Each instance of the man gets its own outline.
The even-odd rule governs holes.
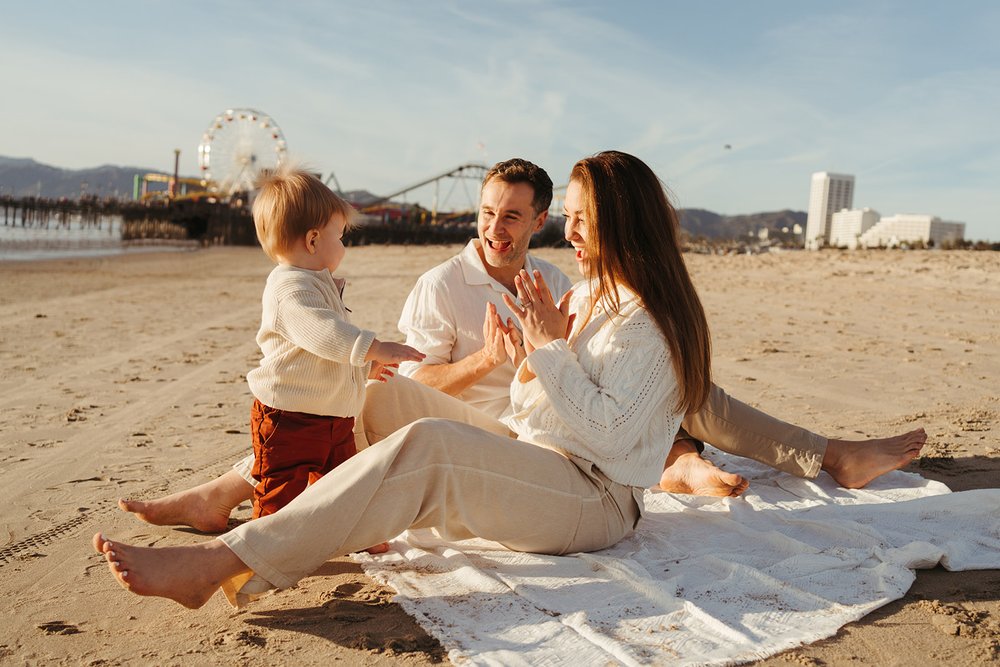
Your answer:
[[[526,160],[514,159],[496,164],[484,178],[478,222],[478,237],[470,241],[464,251],[420,276],[403,307],[398,326],[409,344],[427,355],[423,362],[401,364],[400,373],[456,397],[498,419],[510,405],[509,388],[515,371],[505,348],[504,331],[496,325],[497,316],[510,327],[513,315],[502,299],[502,294],[515,295],[514,278],[521,269],[540,272],[558,300],[573,284],[555,265],[529,255],[528,250],[532,235],[544,227],[552,197],[552,182],[544,170]]]
[[[490,430],[509,405],[509,388],[515,370],[505,347],[521,342],[502,294],[515,295],[514,276],[523,268],[540,271],[555,295],[565,293],[572,283],[554,266],[528,254],[529,238],[544,226],[552,196],[552,182],[543,169],[525,160],[516,158],[496,164],[484,177],[476,237],[459,254],[422,275],[404,305],[399,324],[408,344],[428,355],[420,364],[403,364],[400,373],[461,400],[464,405],[451,409],[465,421]],[[844,487],[856,488],[916,457],[927,438],[922,429],[889,438],[857,442],[831,440],[773,418],[734,399],[714,384],[707,404],[700,412],[687,415],[667,457],[659,486],[665,491],[714,496],[738,496],[748,488],[748,482],[738,475],[722,471],[700,455],[702,439],[728,452],[751,458],[800,477],[814,477],[822,468]],[[251,496],[253,484],[246,459],[224,475],[202,485],[151,501],[119,500],[120,507],[147,522],[159,525],[188,525],[206,532],[225,531],[231,510]],[[370,383],[363,420],[366,438],[374,443],[400,426],[426,415],[438,401],[418,385],[401,381],[382,385]]]

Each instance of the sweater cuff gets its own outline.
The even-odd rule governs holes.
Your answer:
[[[575,356],[565,339],[556,339],[539,348],[536,348],[525,360],[540,379],[544,375],[551,375],[564,363],[567,355]]]
[[[374,332],[362,329],[351,351],[350,358],[350,365],[359,367],[364,366],[367,362],[365,358],[376,336]]]

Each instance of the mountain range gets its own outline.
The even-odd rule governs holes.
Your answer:
[[[132,198],[135,174],[164,173],[160,170],[140,167],[109,165],[77,170],[64,169],[40,163],[30,158],[15,158],[0,156],[0,195],[27,196],[39,196],[48,198],[77,197],[84,193],[105,197]],[[722,215],[708,210],[688,208],[680,210],[682,227],[692,236],[713,239],[731,239],[744,238],[765,228],[769,234],[783,236],[789,234],[795,225],[805,226],[806,212],[788,210],[740,215]],[[355,190],[343,194],[351,201],[361,205],[379,198],[364,190]]]

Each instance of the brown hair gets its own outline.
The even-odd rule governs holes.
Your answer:
[[[482,187],[486,186],[490,181],[496,179],[510,184],[521,183],[528,183],[533,189],[534,193],[532,204],[536,214],[547,211],[551,203],[553,195],[553,185],[551,179],[544,169],[526,160],[519,158],[515,158],[496,163],[487,173],[483,180]]]
[[[679,383],[678,408],[687,413],[699,410],[707,400],[711,385],[711,342],[706,316],[682,257],[678,215],[668,199],[663,184],[649,167],[636,157],[617,151],[607,151],[581,160],[574,165],[569,179],[581,185],[587,240],[590,278],[596,280],[596,301],[600,299],[611,312],[620,312],[617,285],[622,284],[637,294],[665,337]]]
[[[317,176],[301,168],[289,167],[280,167],[275,170],[263,172],[255,185],[259,189],[252,207],[252,213],[258,240],[266,254],[276,262],[279,256],[290,252],[296,242],[312,229],[323,229],[334,215],[342,215],[345,220],[345,229],[350,229],[355,212],[352,206],[324,185]]]

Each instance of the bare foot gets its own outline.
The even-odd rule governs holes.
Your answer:
[[[830,440],[822,462],[822,469],[828,472],[840,486],[853,489],[864,487],[879,476],[902,467],[918,456],[927,439],[925,430],[921,428],[903,434],[887,438],[860,441]]]
[[[185,525],[207,533],[225,532],[232,509],[252,496],[253,487],[249,484],[233,469],[221,476],[201,485],[150,501],[119,499],[118,504],[122,510],[133,513],[141,520],[154,525]]]
[[[368,548],[363,551],[373,555],[384,553],[389,550],[389,546],[387,542],[384,542],[377,545]]]
[[[702,458],[692,442],[687,440],[680,440],[674,443],[668,456],[658,487],[667,492],[718,497],[736,497],[745,492],[749,485],[749,481],[737,474],[725,472],[706,459]]]
[[[208,601],[224,581],[248,569],[225,544],[217,540],[189,546],[158,548],[132,546],[107,540],[98,532],[91,540],[96,551],[104,555],[111,573],[123,588],[139,595],[165,597],[192,609],[201,607]]]

